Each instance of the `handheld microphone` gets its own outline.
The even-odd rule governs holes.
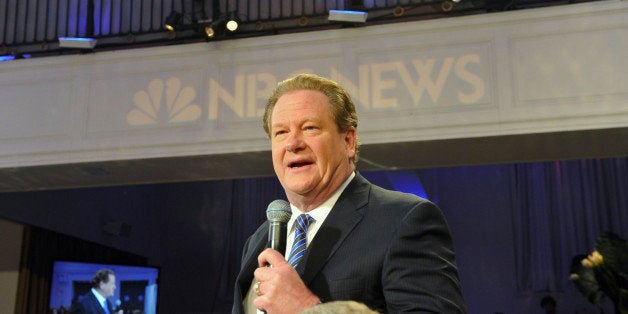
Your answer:
[[[268,237],[269,247],[280,252],[280,253],[285,256],[286,246],[287,223],[290,219],[292,214],[290,204],[284,200],[279,199],[272,202],[268,205],[266,213],[269,224],[269,230]]]
[[[115,302],[116,307],[115,308],[113,312],[114,314],[118,314],[123,312],[121,305],[122,305],[122,303],[120,299],[116,299]],[[120,312],[121,310],[122,312]]]

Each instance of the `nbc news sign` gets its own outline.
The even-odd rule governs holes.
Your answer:
[[[103,117],[118,116],[117,121],[132,127],[177,125],[208,122],[240,122],[260,119],[267,99],[279,81],[298,73],[308,72],[328,77],[338,82],[348,91],[356,105],[360,118],[380,115],[387,112],[410,113],[485,105],[490,102],[490,73],[486,47],[476,46],[471,49],[442,51],[426,54],[417,51],[398,54],[391,58],[390,54],[362,55],[348,63],[326,55],[321,59],[307,59],[298,63],[277,61],[273,63],[249,64],[225,64],[206,70],[201,67],[175,70],[157,74],[149,72],[142,76],[110,77],[94,80],[91,87],[92,123],[105,123]],[[114,114],[113,109],[123,109]],[[108,105],[118,103],[120,107]]]

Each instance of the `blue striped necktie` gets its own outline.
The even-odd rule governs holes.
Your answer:
[[[296,223],[297,221],[294,243],[290,252],[288,261],[290,265],[295,269],[300,260],[305,253],[307,246],[307,231],[308,227],[314,220],[310,215],[306,214],[302,214],[297,217]]]

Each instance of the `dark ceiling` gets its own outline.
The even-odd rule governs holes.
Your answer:
[[[287,0],[275,1],[249,0],[85,0],[38,0],[20,1],[0,0],[0,55],[5,59],[39,57],[151,46],[179,44],[209,40],[227,40],[237,38],[260,36],[270,36],[284,33],[313,31],[345,27],[366,26],[379,24],[440,18],[453,18],[460,16],[570,4],[587,0],[450,0],[320,1]],[[329,10],[346,10],[360,10],[368,13],[367,22],[358,24],[333,22],[327,19]],[[92,49],[83,49],[59,47],[59,37],[87,37],[97,39],[97,45]],[[164,22],[174,11],[179,12],[181,17],[174,32],[167,31],[164,27]],[[223,23],[230,16],[236,16],[240,23],[240,28],[232,33],[224,30]],[[217,30],[213,38],[207,38],[201,30],[208,25],[216,26]]]

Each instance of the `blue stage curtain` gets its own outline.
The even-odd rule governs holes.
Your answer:
[[[517,287],[520,292],[563,291],[569,286],[573,285],[569,280],[569,271],[573,256],[580,254],[588,254],[593,251],[596,238],[605,231],[610,231],[622,236],[628,234],[628,164],[628,158],[612,158],[606,159],[579,160],[515,164],[512,186],[513,227],[515,238],[515,247],[517,278]]]
[[[220,253],[215,257],[214,272],[219,277],[214,287],[215,291],[211,295],[212,313],[230,313],[233,300],[233,289],[237,275],[240,269],[242,249],[247,238],[267,219],[265,214],[266,206],[276,199],[286,199],[285,194],[278,180],[274,177],[267,178],[242,179],[234,180],[225,180],[220,195],[210,191],[204,197],[203,202],[207,213],[214,213],[213,219],[208,220],[207,228],[211,228],[214,232],[223,233],[215,236],[226,241],[212,244],[212,251]],[[216,214],[217,210],[221,214]]]

